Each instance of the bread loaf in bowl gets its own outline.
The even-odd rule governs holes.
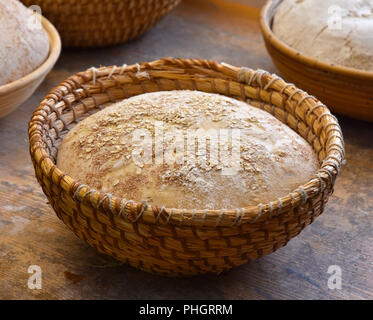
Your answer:
[[[77,236],[99,251],[148,272],[171,276],[210,273],[217,274],[275,251],[285,245],[323,212],[341,167],[344,156],[343,139],[337,120],[321,102],[280,78],[265,71],[233,66],[208,60],[164,58],[156,61],[119,67],[113,66],[91,69],[75,74],[50,92],[35,111],[29,125],[30,152],[38,181],[57,215]],[[190,187],[187,173],[179,176],[186,186],[173,179],[184,168],[179,164],[170,166],[171,176],[161,173],[163,162],[156,162],[159,150],[154,147],[154,162],[130,166],[135,154],[125,144],[133,141],[127,131],[139,129],[161,140],[151,124],[154,118],[154,125],[161,122],[164,128],[189,128],[232,129],[232,142],[234,129],[242,129],[242,159],[236,175],[251,187],[260,176],[265,183],[243,192],[240,185],[231,188],[229,181],[233,176],[224,177],[219,170],[198,164],[199,174],[214,185],[205,187],[200,179]],[[266,193],[265,186],[275,195],[278,190],[277,183],[290,188],[292,174],[287,174],[280,165],[305,175],[302,171],[315,171],[311,178],[299,184],[284,196],[277,198]],[[255,202],[254,196],[272,199],[239,208],[238,204]],[[217,201],[228,206],[230,196],[241,200],[229,208],[219,207]],[[154,180],[166,176],[166,192],[162,192],[162,185],[155,185]],[[151,190],[154,198],[149,200],[149,194],[136,192]],[[199,206],[188,209],[186,200]],[[211,204],[217,210],[201,209]],[[111,173],[105,172],[106,167],[115,169]],[[163,131],[167,147],[167,129]],[[311,151],[302,143],[309,143]],[[282,126],[287,126],[289,130],[281,130]],[[120,132],[118,142],[115,132]],[[245,150],[245,144],[253,150]],[[209,196],[205,190],[212,190]],[[253,184],[247,183],[251,177]],[[266,157],[273,154],[273,159]]]
[[[373,108],[372,89],[373,85],[372,56],[372,35],[369,31],[372,20],[371,9],[372,1],[334,1],[306,0],[300,1],[278,0],[268,0],[261,10],[260,25],[267,50],[280,74],[289,82],[307,91],[328,105],[334,112],[365,121],[373,121]]]
[[[116,196],[139,201],[145,201],[152,205],[179,208],[218,209],[250,206],[284,196],[308,180],[317,172],[319,165],[316,155],[310,144],[294,131],[270,114],[241,101],[220,95],[188,90],[176,90],[142,94],[114,104],[78,123],[64,138],[58,152],[57,166],[72,177],[102,192],[108,192]],[[238,156],[236,163],[232,163],[235,152]],[[143,134],[143,138],[139,140],[139,135]]]
[[[36,20],[37,18],[30,9],[27,8],[17,0],[0,0],[0,67],[0,86],[4,85],[19,79],[30,73],[39,67],[48,57],[50,49],[48,35],[41,23]]]
[[[284,0],[279,5],[274,16],[273,23],[273,31],[275,35],[295,50],[321,61],[332,64],[368,71],[373,71],[373,0]]]

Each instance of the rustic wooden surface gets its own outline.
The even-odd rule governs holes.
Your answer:
[[[64,51],[57,65],[31,99],[22,105],[17,111],[0,121],[0,299],[183,299],[373,299],[373,291],[373,124],[339,117],[346,141],[347,162],[336,184],[334,195],[331,199],[324,214],[285,247],[270,255],[221,275],[178,279],[170,279],[144,273],[98,253],[73,235],[54,214],[35,179],[28,151],[27,132],[27,123],[33,110],[45,94],[54,86],[71,74],[92,66],[131,63],[151,60],[165,56],[208,58],[233,64],[276,71],[264,47],[257,24],[258,10],[261,0],[186,0],[182,5],[142,38],[121,46],[93,51],[73,50]],[[27,270],[30,265],[40,265],[42,273],[42,290],[30,290],[27,286],[28,275]],[[327,284],[329,276],[327,272],[329,265],[339,265],[342,270],[342,290],[330,290]]]

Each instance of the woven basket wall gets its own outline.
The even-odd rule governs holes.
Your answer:
[[[56,27],[60,34],[64,46],[83,47],[87,47],[106,46],[118,44],[132,39],[144,33],[149,29],[180,2],[182,0],[21,0],[26,6],[37,5],[41,7],[43,15],[47,17]]]
[[[166,59],[125,67],[106,67],[84,71],[72,76],[50,92],[35,111],[29,124],[30,151],[37,178],[57,215],[76,235],[98,250],[146,271],[169,275],[189,275],[201,273],[219,273],[270,253],[283,246],[322,213],[340,169],[344,156],[343,137],[338,123],[325,106],[316,99],[275,76],[261,70],[257,71],[204,60]],[[299,133],[312,145],[320,161],[320,169],[311,180],[284,197],[254,206],[229,210],[188,210],[153,207],[144,203],[130,202],[99,192],[63,173],[56,166],[56,154],[62,138],[78,121],[115,101],[146,92],[187,89],[218,93],[245,101],[267,111]]]

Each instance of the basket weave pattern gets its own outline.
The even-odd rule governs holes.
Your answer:
[[[41,7],[42,13],[55,25],[61,36],[64,46],[83,47],[107,46],[118,44],[133,39],[147,31],[149,29],[180,2],[182,0],[21,0],[26,6],[37,5]]]
[[[322,213],[344,159],[344,147],[342,134],[338,123],[325,106],[316,99],[278,77],[261,70],[256,71],[246,68],[240,68],[205,60],[189,60],[166,58],[152,62],[120,67],[105,67],[85,71],[72,76],[50,92],[35,111],[29,124],[30,151],[37,179],[59,218],[79,237],[98,250],[146,271],[168,275],[190,275],[202,273],[219,273],[270,253],[283,246]],[[96,191],[61,172],[56,166],[56,154],[62,138],[75,123],[113,102],[141,93],[177,89],[186,89],[217,93],[245,101],[267,111],[299,133],[312,145],[320,161],[320,168],[313,178],[285,197],[255,206],[226,210],[193,210],[152,207],[146,203],[129,201]]]

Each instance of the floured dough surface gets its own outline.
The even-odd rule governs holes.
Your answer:
[[[283,41],[296,50],[324,62],[369,71],[373,71],[373,0],[284,0],[277,8],[273,23],[273,32]]]
[[[34,17],[31,10],[27,9],[24,5],[17,0],[0,0],[0,86],[17,80],[30,73],[41,65],[47,59],[49,52],[49,40],[46,31],[42,28],[34,28]]]
[[[195,91],[180,90],[149,93],[135,96],[112,105],[81,121],[64,137],[57,155],[57,166],[72,177],[98,190],[136,201],[147,200],[149,204],[168,207],[192,209],[215,209],[243,207],[273,200],[288,193],[314,176],[318,168],[318,162],[315,154],[311,147],[302,137],[268,113],[243,102],[223,96]],[[200,132],[207,132],[208,139],[198,139]]]

